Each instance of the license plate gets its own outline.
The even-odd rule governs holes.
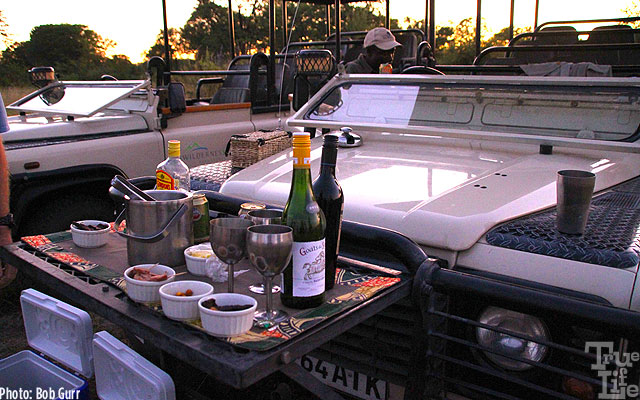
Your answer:
[[[329,386],[340,391],[362,399],[371,400],[387,400],[388,396],[388,391],[387,382],[382,380],[365,375],[307,355],[305,355],[295,361],[313,375]]]

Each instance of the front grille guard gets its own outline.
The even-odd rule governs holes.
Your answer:
[[[636,352],[640,349],[634,341],[622,338],[635,339],[640,331],[640,314],[608,305],[528,286],[441,268],[434,264],[423,264],[417,274],[414,282],[413,299],[420,311],[422,332],[415,341],[414,358],[405,397],[414,399],[443,398],[449,393],[456,393],[473,399],[490,398],[514,399],[541,398],[575,399],[563,390],[563,379],[569,379],[589,383],[596,395],[605,391],[609,393],[616,389],[613,379],[600,377],[592,367],[597,361],[595,350],[584,352],[585,341],[601,341],[614,343],[614,351]],[[545,321],[552,321],[554,328],[562,327],[555,336],[552,328],[551,340],[537,340],[478,322],[476,311],[490,305],[536,316]],[[548,354],[540,363],[489,349],[478,344],[471,333],[478,327],[548,346]],[[483,356],[486,352],[532,365],[530,372],[512,372],[501,369]],[[626,371],[626,384],[638,385],[639,361]],[[606,368],[620,372],[611,362]]]

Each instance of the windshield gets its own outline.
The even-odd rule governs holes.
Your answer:
[[[16,110],[23,112],[37,112],[43,115],[59,115],[90,116],[128,96],[132,93],[148,84],[146,81],[113,81],[104,82],[57,82],[39,90],[7,107],[7,109]]]
[[[441,127],[485,131],[605,140],[623,140],[636,133],[640,124],[639,89],[635,87],[601,86],[581,86],[472,83],[441,83],[410,82],[398,84],[351,82],[336,87],[324,97],[323,101],[306,115],[304,119],[350,123],[365,123],[379,125]]]

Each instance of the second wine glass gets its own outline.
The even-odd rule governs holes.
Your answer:
[[[234,293],[234,265],[245,257],[246,253],[246,248],[247,228],[255,224],[251,221],[246,219],[234,218],[218,218],[210,221],[210,241],[214,252],[222,262],[228,265],[228,293]]]
[[[269,328],[287,318],[287,313],[281,310],[273,310],[273,294],[271,291],[272,281],[273,277],[281,273],[288,264],[292,256],[293,233],[290,227],[282,225],[256,225],[248,228],[246,247],[249,259],[251,263],[264,278],[265,293],[267,297],[266,310],[257,312],[254,318],[259,326],[265,328]]]
[[[248,211],[246,218],[252,221],[257,225],[269,225],[273,224],[280,225],[281,223],[282,211],[273,209],[260,209]],[[249,285],[249,290],[254,293],[262,295],[265,294],[263,282],[257,282]],[[281,290],[280,286],[274,284],[272,287],[272,293],[277,293]]]

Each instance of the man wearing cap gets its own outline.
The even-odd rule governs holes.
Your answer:
[[[0,217],[7,216],[11,219],[9,212],[9,175],[8,166],[3,145],[0,138]],[[13,281],[16,275],[16,268],[3,262],[0,265],[0,288],[3,288]],[[0,245],[6,245],[12,243],[10,224],[0,223]],[[5,108],[0,94],[0,133],[8,131],[9,127]]]
[[[391,63],[393,59],[393,55],[396,47],[402,45],[395,40],[395,36],[387,29],[382,27],[376,27],[368,32],[363,42],[364,51],[354,60],[345,65],[345,69],[347,73],[360,73],[375,74],[379,73],[380,64]]]

